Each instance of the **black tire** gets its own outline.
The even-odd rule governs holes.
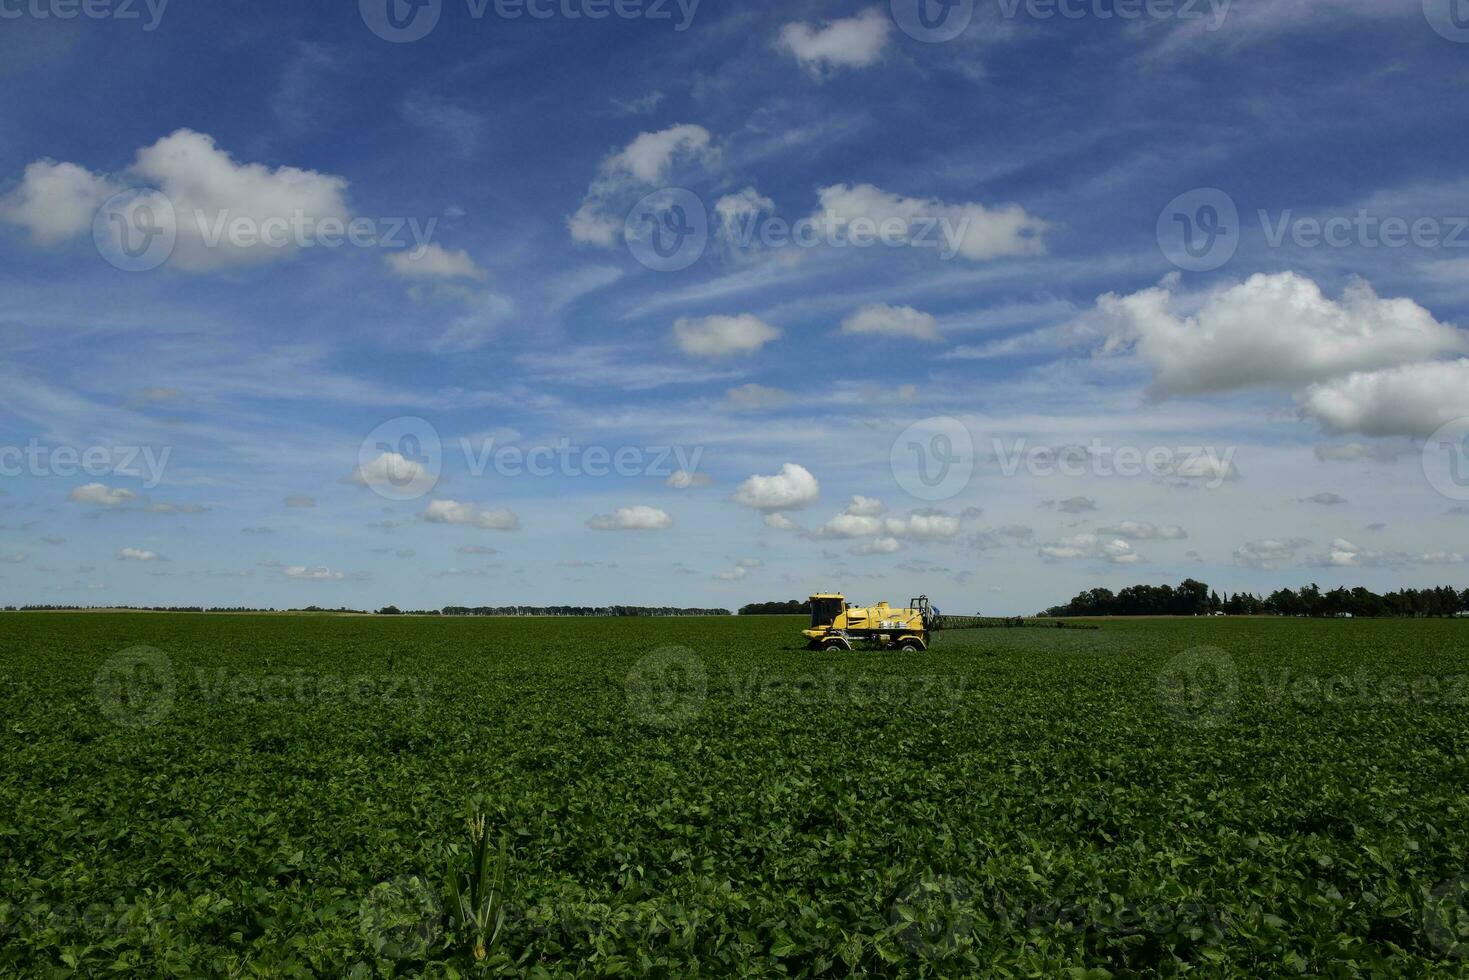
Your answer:
[[[900,652],[912,654],[920,652],[920,649],[917,644],[910,642],[905,642],[899,646]]]
[[[823,652],[832,653],[842,653],[847,652],[846,646],[839,641],[828,641],[822,645]]]

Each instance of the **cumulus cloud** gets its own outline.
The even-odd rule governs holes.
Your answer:
[[[660,509],[642,504],[618,508],[609,514],[595,516],[587,522],[587,526],[595,530],[620,531],[665,529],[673,526],[671,515]]]
[[[430,501],[423,515],[423,519],[431,523],[466,525],[482,529],[504,531],[517,530],[520,526],[519,516],[507,509],[484,509],[480,505],[445,499]]]
[[[896,537],[881,537],[853,546],[850,550],[853,555],[878,555],[895,553],[902,549],[902,544]]]
[[[1097,529],[1097,534],[1132,540],[1183,540],[1188,538],[1188,534],[1182,527],[1175,525],[1157,525],[1147,522],[1123,521],[1114,525]]]
[[[799,530],[800,526],[787,515],[779,512],[772,512],[764,515],[763,522],[772,529],[786,531]]]
[[[345,577],[344,573],[321,566],[292,565],[283,567],[281,571],[284,576],[294,580],[315,582],[342,581]]]
[[[1363,281],[1348,285],[1339,301],[1327,298],[1315,282],[1296,273],[1256,274],[1244,282],[1212,291],[1190,311],[1176,294],[1177,278],[1128,296],[1104,295],[1097,307],[1113,326],[1106,347],[1112,351],[1132,345],[1154,371],[1154,389],[1162,395],[1186,395],[1261,386],[1294,387],[1325,381],[1355,371],[1368,371],[1426,360],[1439,355],[1469,349],[1465,334],[1440,322],[1410,299],[1382,299]]]
[[[0,220],[26,229],[36,244],[47,246],[56,244],[91,230],[96,211],[109,198],[124,188],[118,183],[75,164],[42,159],[27,165],[19,185],[0,200]]]
[[[73,489],[68,495],[67,500],[73,502],[86,503],[108,508],[120,507],[136,499],[136,495],[133,491],[123,488],[110,488],[101,483],[90,483]]]
[[[1306,564],[1318,567],[1388,567],[1408,565],[1455,565],[1465,563],[1466,559],[1463,553],[1444,550],[1425,552],[1380,551],[1364,549],[1342,537],[1333,540],[1326,554],[1311,559]]]
[[[855,17],[832,20],[817,27],[796,21],[782,26],[776,44],[777,48],[792,55],[802,67],[818,77],[837,69],[868,67],[880,61],[891,35],[893,21],[879,9],[871,8]]]
[[[623,226],[623,217],[611,211],[622,198],[633,192],[664,183],[675,165],[687,162],[709,165],[717,158],[709,131],[699,125],[679,124],[660,131],[641,133],[620,151],[604,158],[579,210],[567,219],[567,227],[573,241],[609,248],[615,244]]]
[[[763,511],[779,511],[802,508],[811,505],[819,499],[820,487],[818,479],[801,465],[785,462],[779,473],[772,475],[754,475],[740,485],[734,495],[734,500],[742,505]]]
[[[862,538],[923,541],[945,541],[957,538],[963,529],[965,515],[955,515],[937,510],[922,510],[912,512],[906,516],[884,516],[886,508],[882,501],[860,495],[852,497],[847,507],[809,536],[818,539],[849,539]]]
[[[1338,433],[1355,432],[1370,436],[1427,436],[1448,421],[1469,415],[1469,358],[1450,361],[1423,363],[1357,373],[1311,386],[1298,399],[1302,411],[1328,431]]]
[[[671,474],[664,483],[667,487],[675,489],[690,489],[706,487],[712,484],[712,479],[708,474],[680,469]]]
[[[927,342],[940,342],[944,339],[938,330],[936,318],[908,306],[893,306],[881,303],[864,306],[847,317],[842,324],[842,332],[849,334],[912,338]]]
[[[450,251],[435,243],[428,243],[416,249],[393,252],[386,256],[385,260],[392,271],[399,276],[412,279],[451,280],[456,279],[483,280],[486,275],[465,250]]]
[[[765,345],[781,336],[781,331],[752,314],[733,315],[715,315],[699,318],[680,318],[674,323],[673,333],[680,350],[691,356],[710,358],[722,358],[755,353]]]
[[[1045,248],[1042,236],[1048,224],[1026,212],[1023,207],[1013,204],[991,208],[978,203],[953,204],[896,195],[869,184],[848,185],[840,184],[821,188],[815,221],[835,235],[842,232],[855,233],[854,223],[860,221],[872,228],[863,232],[879,240],[935,249],[978,262],[1002,257],[1044,254]]]
[[[161,560],[159,555],[154,551],[135,548],[133,547],[125,547],[119,551],[116,557],[119,560],[124,560],[146,562]]]
[[[1247,542],[1234,551],[1233,560],[1237,566],[1264,570],[1277,569],[1294,562],[1299,551],[1311,543],[1310,539],[1295,537],[1286,539],[1272,538],[1261,539]]]
[[[752,187],[747,187],[741,191],[723,196],[716,201],[714,210],[719,220],[719,231],[727,241],[744,244],[747,232],[754,218],[760,214],[775,211],[775,204],[773,200],[761,194]]]
[[[1041,546],[1037,553],[1042,558],[1053,561],[1070,560],[1100,560],[1115,564],[1136,564],[1144,561],[1128,541],[1116,537],[1100,536],[1096,534],[1085,533],[1061,538]]]
[[[395,452],[384,452],[366,464],[359,464],[348,477],[351,482],[367,488],[385,491],[397,495],[410,496],[425,493],[432,489],[438,478],[420,463]]]

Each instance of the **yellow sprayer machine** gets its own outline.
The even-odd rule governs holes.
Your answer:
[[[927,650],[940,618],[938,610],[933,608],[927,596],[912,598],[906,608],[893,608],[885,601],[869,607],[850,607],[842,594],[817,594],[810,597],[811,627],[802,631],[808,642],[808,650],[849,651],[861,646],[912,653]]]
[[[1035,618],[968,616],[943,616],[925,595],[912,599],[906,608],[893,608],[885,601],[869,607],[850,607],[841,593],[824,593],[810,596],[811,626],[802,631],[809,650],[850,651],[858,648],[892,650],[910,653],[925,651],[938,639],[939,631],[993,628],[1051,628],[1097,630],[1097,625]]]

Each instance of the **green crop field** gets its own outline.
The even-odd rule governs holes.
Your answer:
[[[949,633],[929,655],[807,653],[794,619],[542,620],[39,613],[1,615],[4,763],[0,770],[0,974],[31,976],[717,975],[762,976],[1463,976],[1469,969],[1469,621],[1108,620],[1099,631],[991,629]],[[487,841],[505,846],[494,933],[478,958],[445,888],[469,859],[465,817],[477,808],[487,819]]]

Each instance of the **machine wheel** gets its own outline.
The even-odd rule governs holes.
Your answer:
[[[848,649],[844,643],[838,640],[831,640],[823,643],[822,648],[823,652],[832,653],[846,653]]]
[[[905,653],[916,653],[923,652],[926,648],[922,641],[912,637],[908,637],[899,641],[896,646],[899,651]]]
[[[914,643],[910,641],[899,645],[900,652],[907,653],[915,653],[919,652],[918,646]]]

